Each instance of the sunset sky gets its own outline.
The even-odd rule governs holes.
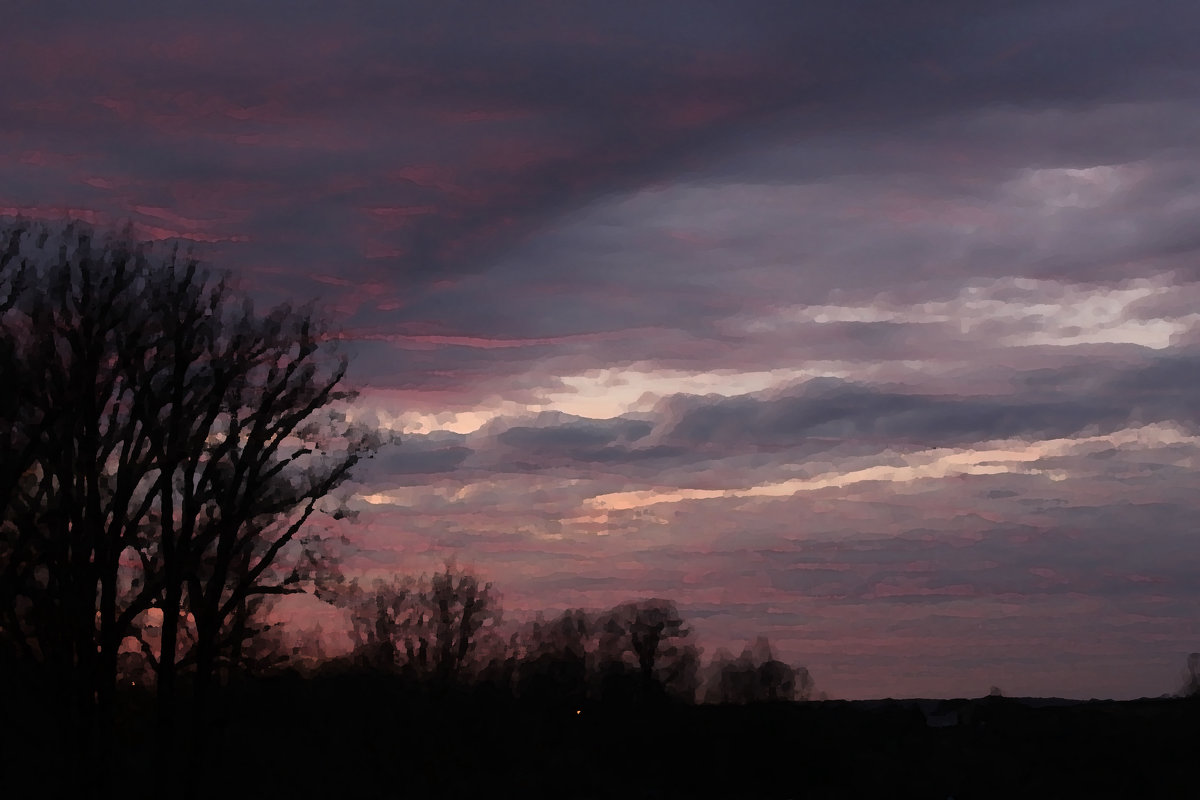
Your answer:
[[[318,300],[354,355],[350,378],[363,389],[356,415],[400,436],[361,471],[351,503],[362,511],[345,564],[353,574],[421,573],[451,556],[498,584],[509,616],[655,597],[675,599],[708,654],[762,634],[833,697],[1020,695],[1127,698],[1176,691],[1187,652],[1200,650],[1200,8],[1194,0],[1015,0],[1006,3],[705,0],[82,3],[11,0],[0,38],[0,215],[52,220],[72,215],[105,227],[132,219],[143,238],[186,240],[263,302]]]

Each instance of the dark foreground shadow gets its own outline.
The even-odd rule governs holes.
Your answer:
[[[124,691],[111,771],[113,796],[126,798],[215,797],[630,798],[718,797],[781,798],[925,797],[930,798],[1091,797],[1188,797],[1196,787],[1194,760],[1200,701],[1164,700],[1034,707],[1019,700],[996,698],[946,703],[882,702],[767,703],[741,706],[693,706],[632,692],[598,703],[563,697],[517,698],[482,687],[458,691],[415,688],[392,675],[364,672],[309,678],[293,674],[242,682],[225,689],[213,703],[207,753],[198,767],[159,786],[153,780],[152,704],[137,691]],[[33,696],[6,697],[2,756],[7,796],[65,797],[74,767],[64,755],[62,740]]]

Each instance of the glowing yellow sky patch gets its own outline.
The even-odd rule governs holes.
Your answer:
[[[545,409],[598,419],[610,418],[632,411],[649,411],[660,398],[676,394],[735,396],[759,392],[782,385],[818,377],[846,377],[850,372],[846,365],[827,363],[811,363],[802,368],[793,367],[758,371],[718,370],[705,371],[649,370],[635,366],[610,368],[561,377],[561,381],[569,388],[564,391],[551,391],[546,394]]]
[[[445,431],[463,434],[474,432],[504,412],[499,408],[427,413],[406,411],[392,412],[380,403],[363,403],[356,413],[348,414],[351,423],[372,415],[379,429],[401,434],[426,434],[436,431]]]
[[[903,482],[965,474],[982,475],[1015,471],[1002,464],[994,463],[990,453],[972,453],[965,456],[975,456],[978,460],[945,458],[928,464],[901,466],[879,465],[844,473],[831,472],[812,478],[797,478],[738,489],[714,490],[683,489],[675,490],[643,490],[611,493],[596,496],[587,501],[587,506],[609,510],[625,510],[664,503],[723,498],[762,497],[786,497],[800,492],[843,487],[862,482]],[[1027,460],[1036,460],[1037,456],[1030,456]]]

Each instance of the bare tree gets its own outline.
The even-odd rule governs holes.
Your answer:
[[[49,250],[49,230],[35,232],[19,224],[4,230],[5,250],[0,262],[0,284],[4,297],[0,331],[6,377],[14,383],[1,412],[0,496],[3,539],[0,637],[18,648],[23,658],[42,664],[55,684],[66,688],[64,710],[82,753],[90,753],[94,725],[101,745],[108,740],[119,644],[137,616],[154,604],[160,585],[156,576],[143,576],[123,604],[118,596],[119,559],[126,550],[146,551],[157,510],[153,499],[166,474],[150,443],[152,396],[165,365],[157,356],[159,340],[152,309],[138,299],[148,270],[141,252],[122,238],[97,243],[89,231],[68,228]]]
[[[477,643],[477,637],[486,625],[495,625],[500,621],[498,598],[490,583],[481,584],[474,574],[456,571],[448,564],[443,573],[435,573],[431,581],[430,598],[438,646],[437,672],[442,681],[457,678],[464,667],[469,664]]]
[[[107,741],[121,644],[151,608],[162,614],[158,647],[144,649],[157,674],[162,740],[170,736],[176,672],[183,666],[193,671],[196,711],[201,710],[219,660],[237,655],[257,598],[298,589],[278,568],[282,553],[298,545],[297,535],[372,442],[335,410],[353,395],[341,388],[346,367],[308,308],[282,306],[260,316],[249,302],[237,303],[226,279],[215,279],[176,249],[158,261],[126,231],[101,239],[85,226],[70,226],[57,237],[20,222],[3,230],[0,264],[0,365],[16,384],[0,403],[0,641],[8,655],[42,663],[68,687],[73,727]],[[180,641],[181,619],[190,619],[194,636],[185,648]]]
[[[689,692],[685,685],[691,680],[694,685],[696,651],[686,643],[692,633],[672,601],[661,599],[650,599],[623,604],[602,615],[597,626],[600,632],[598,651],[598,666],[603,679],[613,688],[625,681],[626,667],[631,666],[636,670],[637,691],[666,690],[683,697]]]
[[[531,624],[523,634],[514,634],[514,656],[520,651],[513,688],[516,695],[533,703],[574,705],[576,709],[587,696],[588,684],[589,649],[595,623],[586,612],[577,609],[565,611],[557,618],[547,621],[540,617]]]
[[[428,662],[430,633],[428,623],[428,606],[414,579],[407,577],[394,577],[389,580],[377,579],[367,588],[362,588],[356,580],[326,591],[326,596],[335,604],[350,610],[351,632],[356,658],[360,665],[387,670],[397,668],[402,664],[401,656],[408,651],[407,662],[414,670],[419,666],[423,672]]]
[[[442,683],[456,680],[467,666],[471,666],[481,635],[497,626],[501,615],[498,595],[490,583],[482,583],[475,575],[448,566],[428,579],[395,578],[375,581],[369,589],[361,589],[354,580],[335,595],[337,603],[351,610],[352,634],[361,662],[381,668],[398,667],[411,678],[435,678]]]
[[[739,658],[733,659],[727,651],[720,651],[710,667],[706,698],[708,702],[741,704],[763,702],[809,700],[813,689],[813,681],[806,667],[794,667],[773,657],[769,642],[766,637],[759,637],[752,646],[747,646]]]
[[[220,656],[240,646],[254,598],[298,589],[270,570],[319,506],[343,480],[368,443],[331,405],[351,396],[339,388],[345,373],[345,359],[329,364],[323,354],[323,337],[307,310],[282,306],[259,318],[248,303],[239,311],[225,315],[216,331],[201,322],[196,339],[180,338],[189,368],[173,371],[171,390],[186,406],[191,388],[196,409],[173,416],[160,445],[165,456],[180,465],[173,488],[163,491],[164,504],[178,496],[179,519],[163,514],[161,568],[170,575],[169,588],[182,576],[197,635],[194,656],[196,702],[202,706]],[[163,619],[175,618],[173,602],[166,602]]]

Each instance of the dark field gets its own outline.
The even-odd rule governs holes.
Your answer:
[[[1079,703],[1036,707],[1032,702],[1001,698],[937,703],[909,701],[778,703],[743,706],[688,706],[636,698],[602,705],[535,704],[478,691],[457,695],[416,693],[392,677],[344,674],[316,679],[286,676],[248,682],[226,689],[212,708],[208,750],[176,773],[177,785],[159,788],[151,778],[152,729],[149,699],[126,692],[115,759],[115,795],[129,798],[183,796],[189,783],[196,797],[310,797],[843,798],[870,797],[977,798],[1195,797],[1200,702],[1185,699]],[[23,796],[58,797],[67,792],[74,769],[61,750],[61,740],[27,695],[5,704],[4,781]]]

